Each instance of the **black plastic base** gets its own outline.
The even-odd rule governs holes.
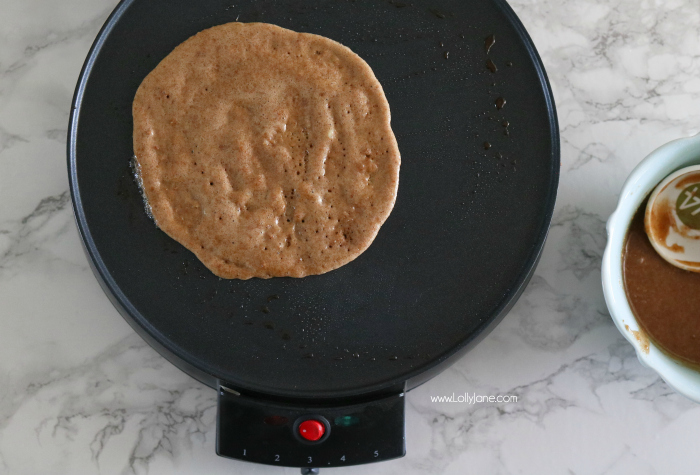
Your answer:
[[[298,405],[266,401],[247,397],[220,386],[218,399],[217,444],[217,455],[258,463],[292,467],[333,467],[368,463],[402,457],[405,453],[405,406],[404,393],[372,401],[346,406]],[[300,421],[311,418],[322,421],[326,426],[326,435],[317,442],[305,441],[295,430]]]

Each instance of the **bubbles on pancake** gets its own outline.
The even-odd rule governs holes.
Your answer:
[[[349,61],[336,73],[325,61],[329,55],[318,56],[316,46],[305,51],[306,58],[297,63],[295,42],[285,43],[284,36],[293,32],[278,33],[276,27],[262,25],[281,37],[276,55],[286,63],[282,69],[310,63],[309,57],[338,76],[332,87],[318,83],[317,77],[307,78],[316,92],[311,95],[309,87],[300,88],[294,79],[284,87],[263,88],[266,103],[256,102],[256,84],[271,80],[242,81],[228,72],[216,72],[232,86],[225,89],[233,105],[213,105],[213,118],[198,112],[189,119],[181,117],[184,111],[168,109],[167,114],[176,114],[182,139],[173,150],[159,135],[160,152],[148,151],[157,165],[168,174],[168,185],[182,191],[159,190],[153,201],[158,211],[174,201],[182,202],[162,219],[175,224],[165,232],[197,252],[197,256],[218,276],[229,278],[288,276],[297,277],[323,273],[351,261],[368,246],[393,205],[400,158],[389,125],[388,109],[371,72]],[[198,86],[197,99],[203,101],[230,101],[221,93],[221,84],[206,82],[213,94],[201,94],[202,84]],[[337,45],[327,50],[345,60],[348,52]],[[354,227],[356,239],[353,244],[340,227]],[[170,88],[174,101],[180,101],[183,90]],[[273,63],[264,72],[273,71],[273,84],[280,85]],[[374,150],[372,158],[363,155],[365,149]],[[166,85],[174,76],[163,74]],[[253,102],[236,103],[240,96]],[[152,182],[147,182],[149,194],[153,188]],[[366,117],[365,110],[372,112],[373,118]],[[318,254],[325,249],[325,255],[320,260]],[[150,112],[150,120],[160,120]],[[185,229],[182,216],[188,216]],[[244,90],[236,84],[248,84]],[[206,249],[199,251],[200,242]]]

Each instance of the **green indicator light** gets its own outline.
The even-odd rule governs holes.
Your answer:
[[[351,416],[349,415],[347,416],[343,416],[335,418],[334,422],[336,426],[346,427],[354,425],[359,423],[359,419],[355,416]]]

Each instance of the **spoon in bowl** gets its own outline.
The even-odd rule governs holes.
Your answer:
[[[649,197],[645,214],[645,228],[648,236],[654,248],[666,261],[675,266],[693,272],[700,272],[700,165],[680,169],[670,175],[659,184]]]

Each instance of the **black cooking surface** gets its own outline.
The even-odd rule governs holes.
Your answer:
[[[69,147],[72,186],[79,227],[99,273],[135,322],[178,357],[231,386],[282,396],[340,396],[380,389],[418,374],[462,348],[492,323],[517,296],[543,245],[555,198],[559,165],[558,133],[551,95],[539,60],[522,27],[504,2],[487,0],[391,1],[376,0],[256,1],[138,0],[122,2],[98,41],[77,95]],[[133,154],[131,104],[140,81],[177,45],[201,29],[236,20],[247,22],[260,21],[332,38],[351,48],[371,66],[384,89],[392,111],[392,124],[402,156],[397,205],[370,248],[355,261],[325,275],[294,279],[221,280],[209,272],[191,253],[157,229],[146,213],[128,164]],[[494,34],[496,41],[487,56],[484,39]],[[495,74],[486,67],[488,58],[498,67]],[[507,100],[502,110],[495,107],[498,97]]]

